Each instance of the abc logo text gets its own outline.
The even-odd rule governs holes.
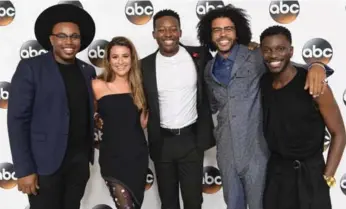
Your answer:
[[[13,20],[16,14],[16,11],[14,6],[11,1],[0,1],[0,26],[5,26],[11,23]]]
[[[5,109],[7,109],[8,105],[8,101],[10,88],[10,83],[5,81],[1,82],[0,83],[0,108]]]
[[[218,8],[224,7],[224,2],[220,0],[200,0],[197,2],[196,9],[196,14],[199,19],[201,19],[205,14],[211,10]]]
[[[154,9],[152,4],[151,1],[147,0],[129,0],[125,6],[125,14],[128,20],[132,23],[137,25],[141,25],[145,24],[150,21],[151,18],[154,12]]]
[[[10,163],[4,162],[6,163],[0,163],[0,188],[6,189],[10,189],[16,186],[17,184],[17,179],[15,176],[14,168],[12,164]]]
[[[88,49],[88,56],[89,60],[94,66],[102,68],[103,67],[104,67],[103,63],[103,59],[105,55],[105,49],[107,45],[109,42],[105,40],[97,40],[93,42],[92,42]]]
[[[43,47],[39,44],[37,40],[31,40],[27,41],[21,46],[20,51],[20,55],[21,59],[26,59],[31,58],[47,53],[47,50],[43,49]]]
[[[153,173],[149,167],[148,169],[146,179],[146,181],[145,190],[149,190],[152,186],[154,182],[154,177]]]
[[[299,14],[300,10],[300,6],[298,1],[296,0],[273,0],[275,1],[271,1],[269,8],[269,12],[273,20],[274,20],[279,23],[283,24],[287,24],[292,22],[296,19]]]
[[[218,169],[212,166],[205,166],[203,170],[203,183],[202,181],[203,187],[203,192],[208,194],[212,194],[217,192],[221,189],[222,185],[222,182],[220,172]]]
[[[328,64],[332,58],[333,54],[333,49],[330,43],[324,39],[320,38],[314,38],[310,40],[303,46],[302,52],[302,56],[304,60],[306,63],[310,63],[316,61],[323,62],[321,63]]]

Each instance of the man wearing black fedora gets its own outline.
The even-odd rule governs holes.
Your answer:
[[[29,195],[30,209],[79,209],[89,176],[89,162],[93,162],[93,96],[91,86],[91,79],[96,76],[95,69],[90,65],[76,58],[76,54],[86,48],[92,42],[95,32],[95,25],[91,16],[81,8],[67,4],[58,4],[47,9],[40,14],[35,24],[35,34],[38,41],[49,53],[20,61],[11,81],[10,97],[8,103],[8,131],[15,173],[18,180],[18,190]]]

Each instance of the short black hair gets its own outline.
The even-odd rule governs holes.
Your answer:
[[[251,33],[249,18],[244,9],[234,7],[231,3],[223,7],[211,10],[203,16],[197,25],[197,34],[200,44],[209,48],[211,51],[215,51],[217,49],[212,40],[212,21],[218,18],[229,18],[234,24],[236,29],[237,41],[238,44],[248,45],[250,43],[252,36],[252,31]]]
[[[179,27],[180,29],[180,18],[178,13],[170,9],[163,9],[165,10],[161,10],[154,15],[153,20],[153,27],[155,30],[155,26],[156,20],[162,17],[167,16],[173,17],[178,20]]]
[[[269,27],[262,32],[260,36],[260,44],[262,44],[263,39],[269,36],[278,35],[282,35],[286,37],[290,44],[292,44],[292,40],[291,33],[286,27],[278,25],[274,25]]]

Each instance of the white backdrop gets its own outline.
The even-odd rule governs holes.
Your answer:
[[[259,42],[259,35],[266,27],[276,24],[282,24],[291,30],[295,49],[293,60],[297,62],[307,62],[312,58],[318,59],[326,63],[335,69],[335,74],[330,78],[329,82],[344,117],[346,117],[345,113],[346,97],[344,92],[346,84],[344,80],[346,73],[343,69],[345,56],[342,51],[346,48],[345,35],[340,33],[344,26],[346,0],[311,0],[289,1],[284,2],[265,0],[232,0],[216,1],[194,0],[153,0],[149,1],[117,0],[81,0],[78,4],[90,13],[93,17],[97,27],[95,39],[89,48],[79,53],[78,57],[95,66],[99,74],[101,72],[100,59],[103,55],[102,47],[114,36],[125,36],[131,39],[137,48],[140,58],[151,53],[158,47],[151,34],[153,28],[152,15],[161,9],[170,8],[180,13],[183,34],[182,35],[181,42],[187,45],[199,45],[196,36],[196,26],[199,16],[214,6],[231,3],[246,10],[251,17],[251,25],[253,33],[253,41]],[[27,197],[17,191],[16,182],[13,178],[13,170],[6,125],[8,89],[10,81],[19,60],[46,52],[36,43],[33,28],[36,17],[46,8],[61,1],[57,0],[20,0],[0,1],[0,130],[3,130],[0,134],[0,208],[7,209],[21,209],[28,208]],[[204,185],[205,190],[204,197],[203,209],[226,209],[222,195],[222,187],[215,159],[215,148],[206,152],[204,163],[205,164]],[[97,162],[91,169],[91,176],[82,203],[82,209],[104,209],[115,208],[99,172],[99,166]],[[346,170],[345,159],[343,159],[336,174],[337,186],[331,189],[332,204],[334,209],[345,209],[344,203],[346,199]],[[159,209],[160,203],[158,196],[153,166],[151,161],[149,167],[152,172],[148,174],[148,183],[143,206],[144,209]],[[329,137],[326,133],[326,155],[328,150]],[[95,133],[95,140],[103,136],[99,133]],[[98,150],[96,149],[96,163],[98,158]]]

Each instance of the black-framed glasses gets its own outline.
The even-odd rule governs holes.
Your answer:
[[[224,32],[224,33],[228,34],[236,30],[235,29],[233,26],[228,26],[223,28],[219,27],[216,27],[212,28],[212,32],[216,34],[221,34],[223,30]]]
[[[76,41],[81,39],[81,35],[77,34],[68,35],[64,33],[59,33],[57,34],[50,34],[53,36],[57,37],[59,39],[64,41],[68,39],[69,37],[72,41]]]

